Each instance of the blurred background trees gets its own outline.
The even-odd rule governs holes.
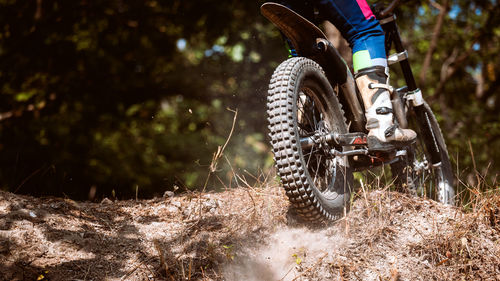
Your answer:
[[[115,195],[121,198],[131,198],[138,191],[141,197],[160,195],[167,190],[199,189],[204,185],[214,152],[225,143],[233,124],[234,110],[238,110],[234,131],[216,172],[206,187],[213,189],[234,186],[239,180],[234,173],[249,179],[268,176],[273,164],[267,140],[265,104],[267,85],[273,70],[287,55],[278,31],[259,14],[259,7],[264,1],[108,1],[30,1],[0,0],[0,187],[6,190],[37,195],[55,195],[83,199]],[[500,75],[500,8],[497,1],[442,0],[441,2],[414,1],[406,3],[398,11],[398,21],[408,45],[411,61],[425,93],[438,116],[460,179],[476,181],[476,171],[492,182],[500,167],[499,79]]]

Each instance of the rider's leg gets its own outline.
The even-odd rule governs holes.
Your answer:
[[[392,91],[392,87],[388,85],[389,76],[388,75],[388,68],[380,66],[371,66],[360,70],[356,73],[355,78],[363,100],[365,108],[365,115],[367,119],[366,127],[369,131],[368,136],[368,149],[374,151],[385,151],[393,149],[395,145],[398,145],[414,141],[416,137],[416,133],[412,130],[399,128],[393,121],[393,113],[390,95]]]
[[[388,84],[388,73],[385,49],[385,37],[382,29],[365,0],[314,0],[320,12],[336,26],[349,43],[353,51],[353,60],[356,82],[361,93],[366,111],[369,149],[376,151],[385,151],[393,148],[393,144],[412,141],[416,138],[416,133],[411,130],[398,128],[393,122],[392,106],[390,95],[392,88]]]
[[[377,65],[386,67],[387,65],[384,41],[385,41],[384,31],[379,24],[365,0],[314,0],[320,12],[323,16],[334,24],[339,30],[343,36],[349,43],[353,53],[353,57],[354,71],[357,72],[361,69]]]

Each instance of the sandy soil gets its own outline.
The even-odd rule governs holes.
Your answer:
[[[262,188],[241,188],[219,193],[190,193],[143,201],[115,201],[105,200],[99,204],[55,198],[33,198],[0,191],[0,280],[433,280],[500,280],[500,200],[491,200],[466,213],[457,208],[403,194],[380,190],[359,194],[346,218],[332,224],[312,227],[299,222],[288,208],[288,203],[281,189],[275,185]]]

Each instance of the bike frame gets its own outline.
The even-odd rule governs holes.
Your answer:
[[[379,7],[375,4],[372,8],[385,33],[385,43],[386,53],[389,53],[393,44],[397,54],[388,56],[388,64],[391,65],[399,62],[407,86],[397,89],[393,97],[393,104],[395,116],[401,127],[407,128],[406,112],[404,109],[404,104],[411,106],[418,118],[420,133],[424,135],[425,144],[430,153],[430,159],[433,165],[438,165],[441,161],[440,151],[435,137],[432,131],[428,116],[424,109],[424,101],[421,90],[417,86],[410,64],[408,57],[408,53],[404,47],[396,21],[396,15],[391,12],[400,0],[395,0],[387,9],[383,9],[383,7]]]
[[[408,58],[408,54],[404,47],[392,12],[400,0],[394,0],[388,8],[372,9],[386,34],[385,47],[388,55],[392,46],[398,51],[387,58],[389,65],[400,64],[407,85],[391,93],[395,123],[416,131],[417,137],[414,143],[394,144],[393,149],[381,151],[369,148],[363,103],[350,68],[324,34],[317,26],[285,6],[275,3],[266,3],[261,6],[261,13],[277,26],[291,43],[298,56],[284,61],[275,70],[269,84],[267,108],[271,142],[278,172],[291,203],[304,218],[311,221],[336,219],[346,211],[354,182],[353,172],[360,171],[387,164],[391,165],[392,178],[397,189],[427,191],[439,201],[450,204],[454,203],[453,174],[445,142],[433,112],[425,101],[415,82]]]

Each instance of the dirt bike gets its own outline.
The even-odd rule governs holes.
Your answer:
[[[395,0],[388,7],[378,5],[372,8],[386,35],[385,45],[387,54],[394,45],[396,53],[387,57],[389,66],[399,63],[407,85],[392,92],[392,100],[395,120],[400,127],[413,129],[418,135],[416,142],[387,152],[370,152],[367,145],[366,121],[363,103],[349,67],[336,49],[317,26],[285,6],[274,3],[266,3],[261,6],[261,13],[279,28],[295,49],[297,56],[289,58],[277,67],[270,81],[267,102],[268,124],[277,172],[291,204],[298,214],[309,221],[326,221],[339,219],[348,210],[354,183],[353,172],[367,170],[379,166],[390,165],[395,185],[398,189],[417,190],[440,202],[454,205],[453,173],[445,142],[436,118],[416,84],[408,58],[408,54],[403,46],[393,11],[399,0]]]

